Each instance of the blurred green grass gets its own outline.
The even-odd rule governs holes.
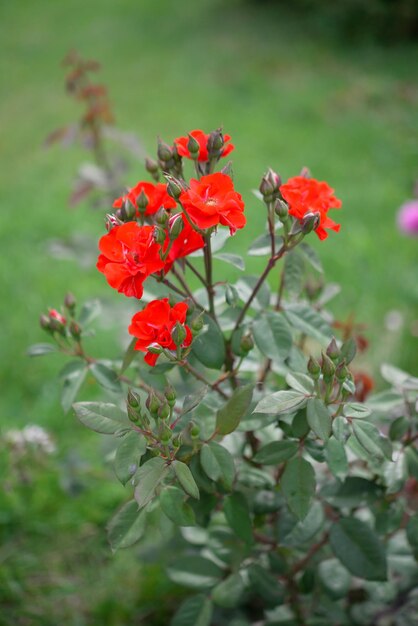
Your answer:
[[[85,268],[71,261],[51,259],[45,242],[52,238],[66,238],[79,231],[96,239],[102,231],[102,214],[83,208],[71,211],[67,205],[68,191],[78,163],[87,156],[81,149],[42,148],[45,135],[79,115],[75,103],[68,100],[63,90],[63,70],[58,63],[71,47],[103,63],[102,80],[108,84],[119,127],[136,132],[152,155],[158,133],[167,141],[196,127],[209,130],[222,124],[237,145],[233,157],[236,186],[244,195],[249,227],[235,237],[233,248],[243,253],[254,233],[259,232],[264,220],[263,206],[251,195],[268,165],[279,170],[285,179],[307,165],[317,178],[328,180],[343,200],[344,210],[335,215],[343,228],[324,242],[312,241],[323,260],[328,280],[341,282],[344,288],[333,309],[341,316],[354,311],[358,320],[366,323],[372,344],[367,358],[372,369],[384,358],[416,372],[417,339],[408,330],[418,309],[417,242],[400,236],[395,227],[396,208],[409,196],[417,173],[418,137],[417,46],[386,48],[340,44],[334,33],[319,32],[301,17],[295,19],[256,3],[221,0],[178,1],[160,0],[95,0],[88,3],[77,0],[57,2],[18,0],[0,5],[1,56],[0,143],[3,156],[0,172],[1,232],[1,372],[3,383],[1,398],[1,429],[35,422],[47,427],[57,439],[59,459],[66,459],[76,444],[79,456],[100,469],[102,451],[93,433],[84,432],[71,416],[62,416],[55,377],[61,356],[29,361],[24,354],[29,344],[45,340],[37,325],[40,311],[60,303],[66,290],[72,290],[78,298],[101,297],[117,305],[121,297],[109,290],[93,267]],[[104,525],[116,503],[125,498],[122,488],[108,487],[112,479],[107,477],[98,483],[85,485],[98,510],[86,550],[99,550],[104,590],[113,591],[117,568],[122,567],[130,576],[136,565],[132,556],[113,561],[103,546]],[[46,511],[37,509],[36,495],[27,505],[34,516],[40,516],[67,546],[77,543],[85,523],[85,504],[77,498],[66,503],[67,510],[74,506],[76,523],[64,528]],[[35,563],[44,552],[65,583],[56,582],[43,600],[45,608],[66,585],[65,558],[57,558],[42,540],[33,549]],[[386,312],[394,309],[402,313],[406,325],[396,333],[387,331],[384,322]],[[109,330],[97,349],[118,348]],[[116,614],[97,623],[120,624],[127,617]],[[88,624],[82,605],[73,624]],[[145,175],[139,163],[127,184]],[[23,587],[16,597],[28,602],[31,591]],[[85,568],[77,550],[71,567]],[[54,487],[51,497],[65,499],[65,493]],[[16,559],[16,580],[25,575]],[[11,535],[7,539],[16,550],[20,543]],[[257,272],[261,265],[254,262],[250,269]],[[31,623],[50,624],[39,618]],[[29,524],[26,540],[34,530]]]

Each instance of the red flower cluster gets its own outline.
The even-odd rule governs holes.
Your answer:
[[[233,183],[230,177],[222,173],[214,173],[206,176],[202,176],[200,180],[192,179],[190,183],[190,188],[181,194],[179,200],[187,214],[196,226],[203,230],[221,224],[228,226],[232,235],[238,229],[245,225],[246,219],[243,213],[244,205],[241,195],[234,190]]]
[[[208,161],[209,157],[207,145],[210,135],[205,133],[201,130],[197,129],[192,131],[189,134],[199,143],[199,150],[198,161]],[[188,158],[192,158],[188,148],[189,136],[183,136],[174,140],[179,155]],[[221,154],[221,157],[226,157],[234,148],[234,144],[229,144],[224,147]],[[224,143],[228,143],[231,138],[228,134],[223,135]]]
[[[143,293],[143,282],[151,274],[164,268],[164,263],[160,255],[161,246],[154,241],[153,235],[154,227],[146,225],[141,226],[134,222],[129,222],[113,228],[99,240],[100,255],[97,264],[97,269],[104,274],[110,286],[130,297],[141,298]]]
[[[161,207],[168,210],[176,207],[176,203],[174,199],[168,195],[166,185],[161,183],[154,184],[149,182],[145,182],[139,181],[136,186],[130,189],[128,193],[114,201],[113,206],[115,208],[121,208],[126,200],[127,200],[137,209],[136,199],[143,192],[147,198],[148,202],[145,211],[145,215],[152,215],[158,212]]]
[[[315,231],[321,240],[327,238],[328,234],[325,229],[331,229],[337,232],[340,230],[340,225],[336,223],[328,217],[327,213],[330,208],[339,208],[343,205],[340,200],[334,196],[334,190],[325,182],[320,182],[315,179],[302,176],[297,176],[290,179],[284,184],[280,186],[280,191],[283,197],[289,205],[289,214],[302,221],[307,213],[315,213],[319,215],[319,224]]]
[[[171,307],[167,298],[151,301],[144,309],[133,316],[131,324],[128,329],[129,333],[138,339],[135,345],[135,349],[146,353],[144,360],[151,366],[155,365],[159,355],[149,352],[148,348],[153,345],[170,350],[176,350],[177,346],[172,337],[172,332],[177,323],[179,323],[184,326],[185,333],[185,338],[180,347],[185,348],[191,344],[192,338],[192,334],[189,327],[185,324],[188,307],[187,303],[183,302],[178,303]]]
[[[177,214],[172,216],[169,220],[168,228],[170,229],[175,221],[180,219],[183,223],[183,227],[178,236],[174,239],[167,256],[164,268],[165,274],[169,271],[176,259],[183,258],[199,249],[203,248],[205,244],[203,237],[192,227],[183,214]],[[164,246],[164,250],[165,252],[169,244],[168,238]]]

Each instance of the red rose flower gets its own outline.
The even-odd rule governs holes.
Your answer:
[[[168,195],[166,185],[161,183],[154,184],[149,182],[145,182],[139,181],[136,186],[130,189],[128,193],[114,201],[113,206],[115,208],[121,208],[126,200],[127,200],[137,209],[136,200],[142,191],[146,196],[148,200],[148,203],[145,211],[145,215],[151,215],[156,213],[162,207],[168,210],[176,207],[176,203],[174,199]]]
[[[205,244],[203,237],[192,227],[183,214],[176,214],[171,217],[169,221],[169,229],[177,219],[183,221],[183,227],[178,236],[176,237],[171,246],[166,260],[166,264],[164,268],[165,274],[169,271],[175,260],[185,257],[199,249],[203,248]],[[166,250],[170,240],[167,238],[164,250]]]
[[[104,274],[110,286],[130,297],[141,298],[143,293],[143,282],[151,274],[164,268],[164,263],[160,256],[161,246],[154,241],[153,235],[154,227],[146,225],[142,226],[133,221],[111,228],[109,233],[103,236],[99,242],[100,255],[97,264],[97,269]]]
[[[205,134],[202,130],[192,130],[189,134],[199,143],[199,152],[198,161],[208,161],[209,157],[208,152],[207,145],[210,134]],[[189,136],[183,136],[185,137],[180,137],[174,140],[179,155],[183,157],[192,158],[188,149]],[[234,148],[233,144],[224,145],[221,155],[221,157],[226,157]],[[231,138],[228,134],[223,135],[224,143],[226,144]]]
[[[331,229],[337,232],[340,230],[340,225],[336,223],[327,216],[328,210],[332,208],[339,209],[342,205],[341,201],[334,196],[334,190],[325,182],[320,182],[315,179],[302,176],[297,176],[290,179],[284,184],[280,186],[280,191],[283,197],[289,205],[289,214],[301,221],[307,213],[315,213],[319,215],[319,224],[315,231],[320,239],[325,239],[328,235],[325,229]]]
[[[167,298],[151,301],[143,310],[135,314],[128,329],[129,333],[138,339],[135,345],[135,349],[146,353],[144,359],[149,365],[154,366],[159,356],[148,351],[148,348],[153,345],[170,350],[176,350],[177,346],[172,337],[172,332],[177,322],[184,326],[185,334],[185,338],[180,347],[183,348],[190,346],[192,339],[192,334],[189,327],[185,324],[188,307],[187,303],[183,302],[178,303],[171,307]]]
[[[206,229],[221,224],[229,226],[231,234],[245,225],[246,219],[243,213],[244,205],[241,195],[234,190],[233,183],[230,177],[222,173],[214,173],[206,176],[202,176],[200,180],[192,179],[190,183],[190,189],[181,194],[179,200],[193,223],[200,229]]]

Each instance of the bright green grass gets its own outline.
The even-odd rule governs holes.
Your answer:
[[[71,261],[53,261],[46,251],[45,240],[66,237],[79,230],[96,238],[102,231],[102,216],[85,208],[69,210],[66,203],[70,182],[79,161],[87,156],[80,150],[42,149],[42,141],[49,131],[74,119],[79,110],[62,92],[63,72],[58,63],[71,46],[103,63],[102,79],[108,84],[120,129],[135,131],[152,153],[157,133],[169,141],[195,127],[211,130],[221,123],[237,145],[233,155],[236,185],[246,199],[249,227],[235,236],[234,249],[244,252],[252,236],[263,226],[263,206],[250,194],[269,164],[287,177],[296,174],[306,164],[316,177],[329,181],[343,200],[344,210],[335,216],[343,227],[323,244],[311,238],[322,258],[329,280],[343,283],[343,292],[335,302],[335,310],[345,315],[352,311],[367,324],[373,341],[367,361],[374,367],[383,358],[416,370],[417,340],[409,335],[408,325],[416,316],[418,293],[416,275],[417,241],[400,237],[394,224],[397,206],[408,197],[417,172],[418,128],[417,47],[382,49],[338,45],[335,35],[330,41],[308,27],[261,7],[231,1],[107,0],[59,2],[14,0],[0,7],[1,47],[0,145],[3,156],[0,172],[1,232],[1,323],[2,427],[33,422],[47,426],[55,435],[61,459],[77,444],[78,455],[100,468],[102,453],[95,435],[84,431],[70,416],[62,416],[55,376],[61,356],[29,361],[24,355],[27,345],[45,339],[37,326],[38,314],[49,306],[58,306],[69,288],[81,299],[96,295],[116,304],[123,298],[109,289],[93,267],[83,268]],[[109,477],[90,490],[99,516],[92,522],[95,547],[101,542],[105,519],[124,492],[109,486]],[[56,582],[43,601],[44,609],[69,583],[64,559],[46,550],[48,560],[64,582]],[[129,559],[115,563],[102,555],[104,589],[111,591],[121,562],[127,576],[134,566]],[[384,331],[384,316],[390,308],[402,311],[407,324],[399,334]],[[76,524],[63,529],[52,520],[50,525],[67,546],[78,542]],[[64,506],[73,507],[83,526],[86,505],[76,498]],[[117,344],[108,330],[97,348],[101,354]],[[80,588],[88,569],[76,553],[71,567],[81,566]],[[34,503],[28,506],[47,525],[50,517]],[[116,617],[98,623],[120,624],[128,618],[116,610]],[[33,557],[36,561],[48,543],[37,541]],[[127,185],[144,175],[140,163]],[[16,585],[25,577],[16,561]],[[73,624],[84,624],[86,612],[82,603],[79,620]],[[29,599],[26,588],[17,597]],[[249,269],[258,272],[259,262]]]

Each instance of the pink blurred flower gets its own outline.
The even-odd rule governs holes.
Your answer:
[[[410,200],[402,205],[398,211],[397,220],[398,226],[401,232],[407,235],[412,236],[418,236],[418,200]]]

